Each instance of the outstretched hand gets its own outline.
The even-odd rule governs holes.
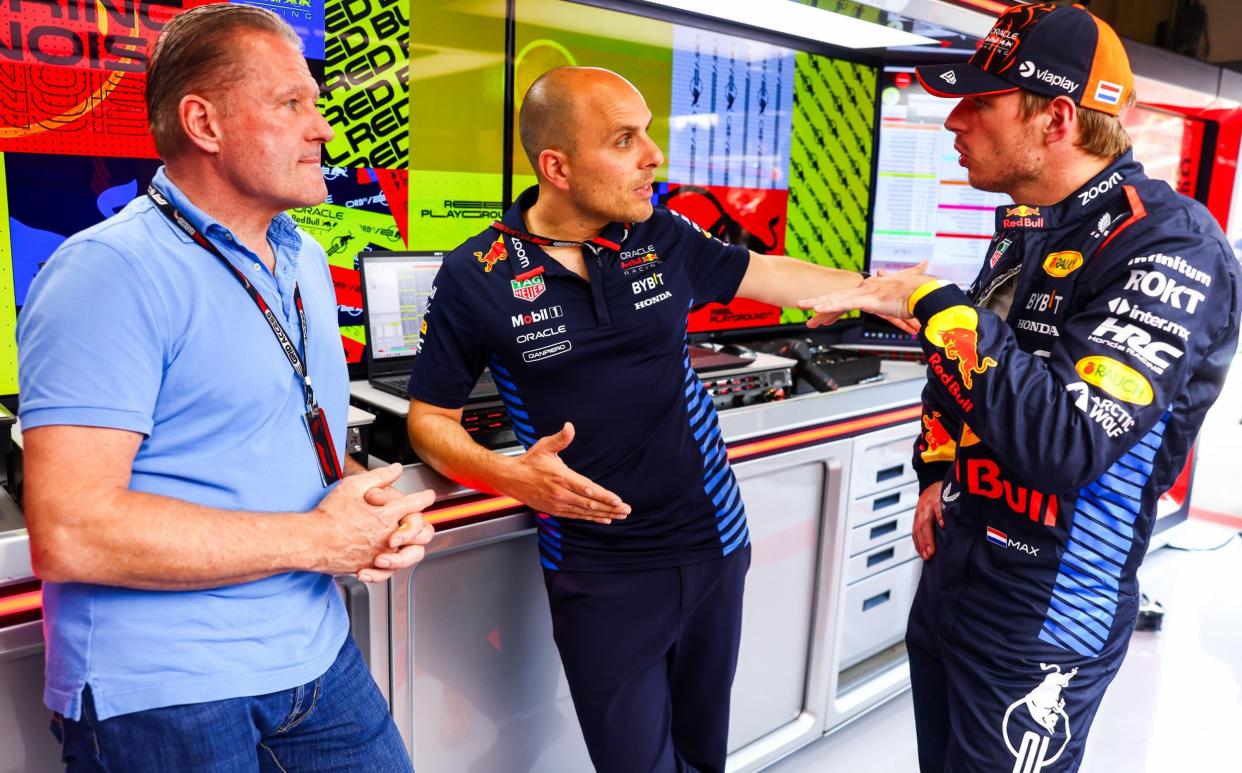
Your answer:
[[[560,517],[577,518],[607,525],[617,519],[624,519],[630,512],[630,507],[623,502],[619,496],[570,469],[560,458],[559,453],[571,445],[575,433],[572,423],[566,422],[560,431],[540,439],[524,454],[516,460],[519,471],[507,493],[538,512]]]
[[[905,319],[883,315],[879,316],[891,324],[895,327],[911,335],[917,335],[921,328],[921,324],[916,318],[911,318]],[[877,269],[874,276],[881,277],[889,276],[898,273],[923,273],[927,266],[927,261],[923,261],[914,267],[895,272],[887,271],[883,269]]]
[[[892,273],[879,272],[855,288],[831,292],[815,298],[798,301],[799,308],[814,310],[815,314],[807,323],[808,327],[816,327],[834,322],[847,312],[856,309],[886,318],[908,332],[916,332],[918,327],[898,322],[913,318],[908,306],[910,296],[925,283],[935,278],[923,273],[928,265],[925,261],[912,268]]]

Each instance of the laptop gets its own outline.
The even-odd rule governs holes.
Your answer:
[[[402,398],[408,398],[407,388],[413,361],[420,339],[422,325],[433,285],[444,256],[443,252],[399,252],[367,251],[359,254],[360,283],[362,292],[364,325],[366,330],[367,373],[369,383],[378,389]]]

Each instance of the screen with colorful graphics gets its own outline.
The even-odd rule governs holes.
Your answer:
[[[972,188],[953,148],[954,136],[942,126],[957,101],[930,96],[918,83],[911,68],[885,67],[880,86],[880,121],[876,175],[875,205],[871,223],[870,270],[899,270],[929,260],[928,273],[968,287],[979,271],[995,227],[995,207],[1013,203],[1009,197]]]
[[[523,0],[517,5],[515,105],[536,77],[553,67],[566,64],[608,67],[630,80],[643,94],[654,118],[650,133],[665,155],[665,164],[656,173],[655,202],[682,213],[716,237],[764,254],[783,254],[834,267],[860,271],[864,263],[867,215],[870,205],[876,71],[874,67],[712,31],[552,0]],[[690,313],[689,330],[694,333],[803,324],[806,312],[739,299],[727,305],[709,304]],[[514,194],[533,182],[532,171],[514,138]]]
[[[176,15],[208,0],[68,0],[56,3],[6,3],[0,14],[0,49],[5,51],[4,86],[0,91],[0,395],[17,392],[14,321],[36,273],[65,238],[112,215],[144,190],[160,163],[149,134],[143,94],[151,48],[164,25]],[[320,107],[336,135],[325,148],[323,172],[330,192],[326,203],[290,213],[305,231],[325,248],[335,284],[343,347],[350,363],[361,360],[365,343],[356,255],[367,249],[406,250],[410,237],[410,4],[404,0],[234,0],[274,11],[291,25],[300,38],[309,69],[323,85]],[[485,196],[458,189],[450,197],[499,199],[499,184]],[[415,5],[428,14],[449,3],[422,0]],[[501,51],[503,44],[488,39],[476,45]],[[499,85],[504,75],[494,66],[487,77]],[[490,122],[499,127],[500,112]]]
[[[450,250],[500,216],[507,199],[535,181],[512,130],[522,95],[537,76],[560,64],[598,65],[619,71],[642,91],[656,118],[651,131],[665,154],[654,199],[698,222],[713,235],[763,253],[782,253],[826,265],[862,269],[871,210],[876,67],[696,27],[557,0],[233,0],[273,10],[289,22],[301,39],[310,71],[323,85],[319,107],[335,132],[322,153],[328,201],[290,213],[306,233],[324,247],[335,284],[342,344],[351,363],[361,362],[366,350],[357,255],[364,251]],[[175,15],[208,0],[67,0],[56,3],[8,3],[0,13],[6,89],[0,89],[0,312],[0,395],[16,392],[15,320],[33,276],[66,237],[115,213],[142,190],[158,167],[142,96],[151,49],[162,27]],[[800,324],[806,313],[741,300],[695,310],[689,329],[704,332]],[[514,23],[513,57],[505,57],[509,13]],[[858,12],[879,18],[881,11],[860,6]]]

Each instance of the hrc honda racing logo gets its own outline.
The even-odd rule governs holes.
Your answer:
[[[1046,672],[1041,683],[1024,696],[1010,704],[1002,719],[1001,732],[1006,747],[1015,760],[1013,771],[1023,773],[1041,771],[1051,766],[1061,757],[1072,737],[1070,719],[1065,709],[1066,701],[1062,694],[1078,671],[1077,667],[1063,674],[1059,665],[1040,663],[1041,669]]]

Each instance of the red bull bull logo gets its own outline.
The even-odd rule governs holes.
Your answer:
[[[1044,220],[1039,207],[1020,204],[1016,206],[1006,208],[1005,213],[1001,221],[1001,228],[1006,229],[1031,228],[1043,228]]]
[[[925,415],[922,418],[924,429],[923,437],[925,448],[921,453],[921,458],[926,462],[951,461],[955,458],[956,444],[949,433],[944,427],[940,420],[941,412],[933,411],[931,416]]]
[[[1040,208],[1022,204],[1006,209],[1006,217],[1039,217],[1041,214]]]
[[[485,273],[491,272],[496,263],[507,259],[507,253],[503,241],[503,237],[498,237],[496,241],[491,244],[486,254],[481,251],[474,252],[476,259],[483,264]]]
[[[1007,749],[1016,761],[1013,771],[1039,771],[1049,768],[1061,757],[1073,735],[1063,693],[1077,672],[1078,667],[1064,673],[1058,664],[1039,663],[1045,673],[1040,684],[1024,696],[1010,704],[1001,721],[1001,732]]]
[[[937,313],[929,320],[924,334],[931,343],[944,350],[946,357],[957,362],[962,385],[967,389],[973,388],[973,377],[984,373],[998,362],[987,356],[981,358],[978,352],[978,314],[974,308],[967,306],[955,306]]]
[[[629,259],[623,259],[620,264],[621,268],[625,270],[648,264],[657,263],[661,260],[657,253],[652,252],[640,256]]]

